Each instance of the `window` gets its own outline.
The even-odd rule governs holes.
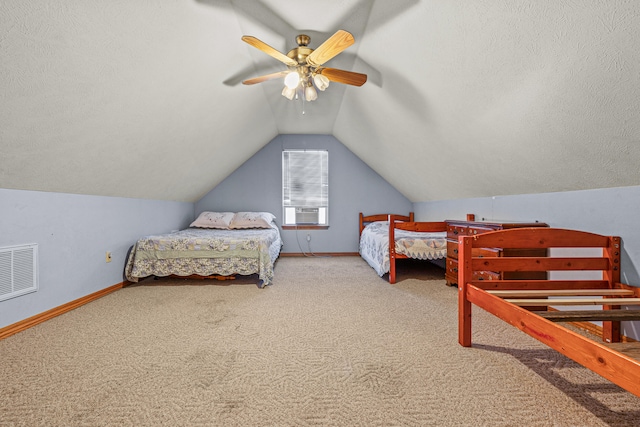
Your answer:
[[[284,150],[282,159],[283,187],[283,201],[284,225],[328,225],[328,150]]]

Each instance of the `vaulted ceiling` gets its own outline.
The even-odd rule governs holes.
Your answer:
[[[45,1],[6,0],[0,3],[0,188],[8,188],[196,202],[278,134],[332,134],[413,202],[636,185],[640,185],[640,5],[634,0],[580,1],[569,0],[463,1],[411,0],[225,0]],[[352,32],[357,42],[327,64],[332,67],[364,73],[370,77],[362,88],[334,83],[313,102],[290,101],[281,96],[282,81],[276,80],[246,87],[241,80],[285,69],[284,65],[240,40],[243,35],[255,36],[283,53],[296,46],[295,35],[308,34],[314,49],[339,28]]]

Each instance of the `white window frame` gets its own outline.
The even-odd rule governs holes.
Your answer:
[[[283,149],[282,154],[282,191],[283,225],[294,226],[300,225],[323,226],[329,226],[329,219],[328,150],[314,149]]]

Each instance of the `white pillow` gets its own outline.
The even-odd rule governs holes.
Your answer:
[[[201,213],[195,221],[190,224],[190,227],[206,228],[221,229],[230,229],[230,224],[234,216],[234,212],[210,212],[206,211]]]
[[[274,215],[268,212],[239,212],[234,215],[229,228],[234,229],[261,228],[272,228],[271,222],[276,218]]]

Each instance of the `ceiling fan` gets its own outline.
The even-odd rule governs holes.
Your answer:
[[[308,47],[310,40],[309,36],[302,34],[296,37],[297,47],[289,51],[286,55],[282,53],[253,36],[243,36],[242,40],[252,46],[264,52],[288,66],[288,70],[269,74],[242,81],[246,85],[251,85],[274,79],[284,77],[285,86],[281,94],[290,100],[302,95],[306,101],[314,101],[317,97],[317,89],[323,91],[329,86],[329,81],[357,86],[361,86],[367,81],[367,75],[359,73],[332,68],[323,67],[322,65],[340,53],[355,42],[351,33],[340,29],[314,50]]]

